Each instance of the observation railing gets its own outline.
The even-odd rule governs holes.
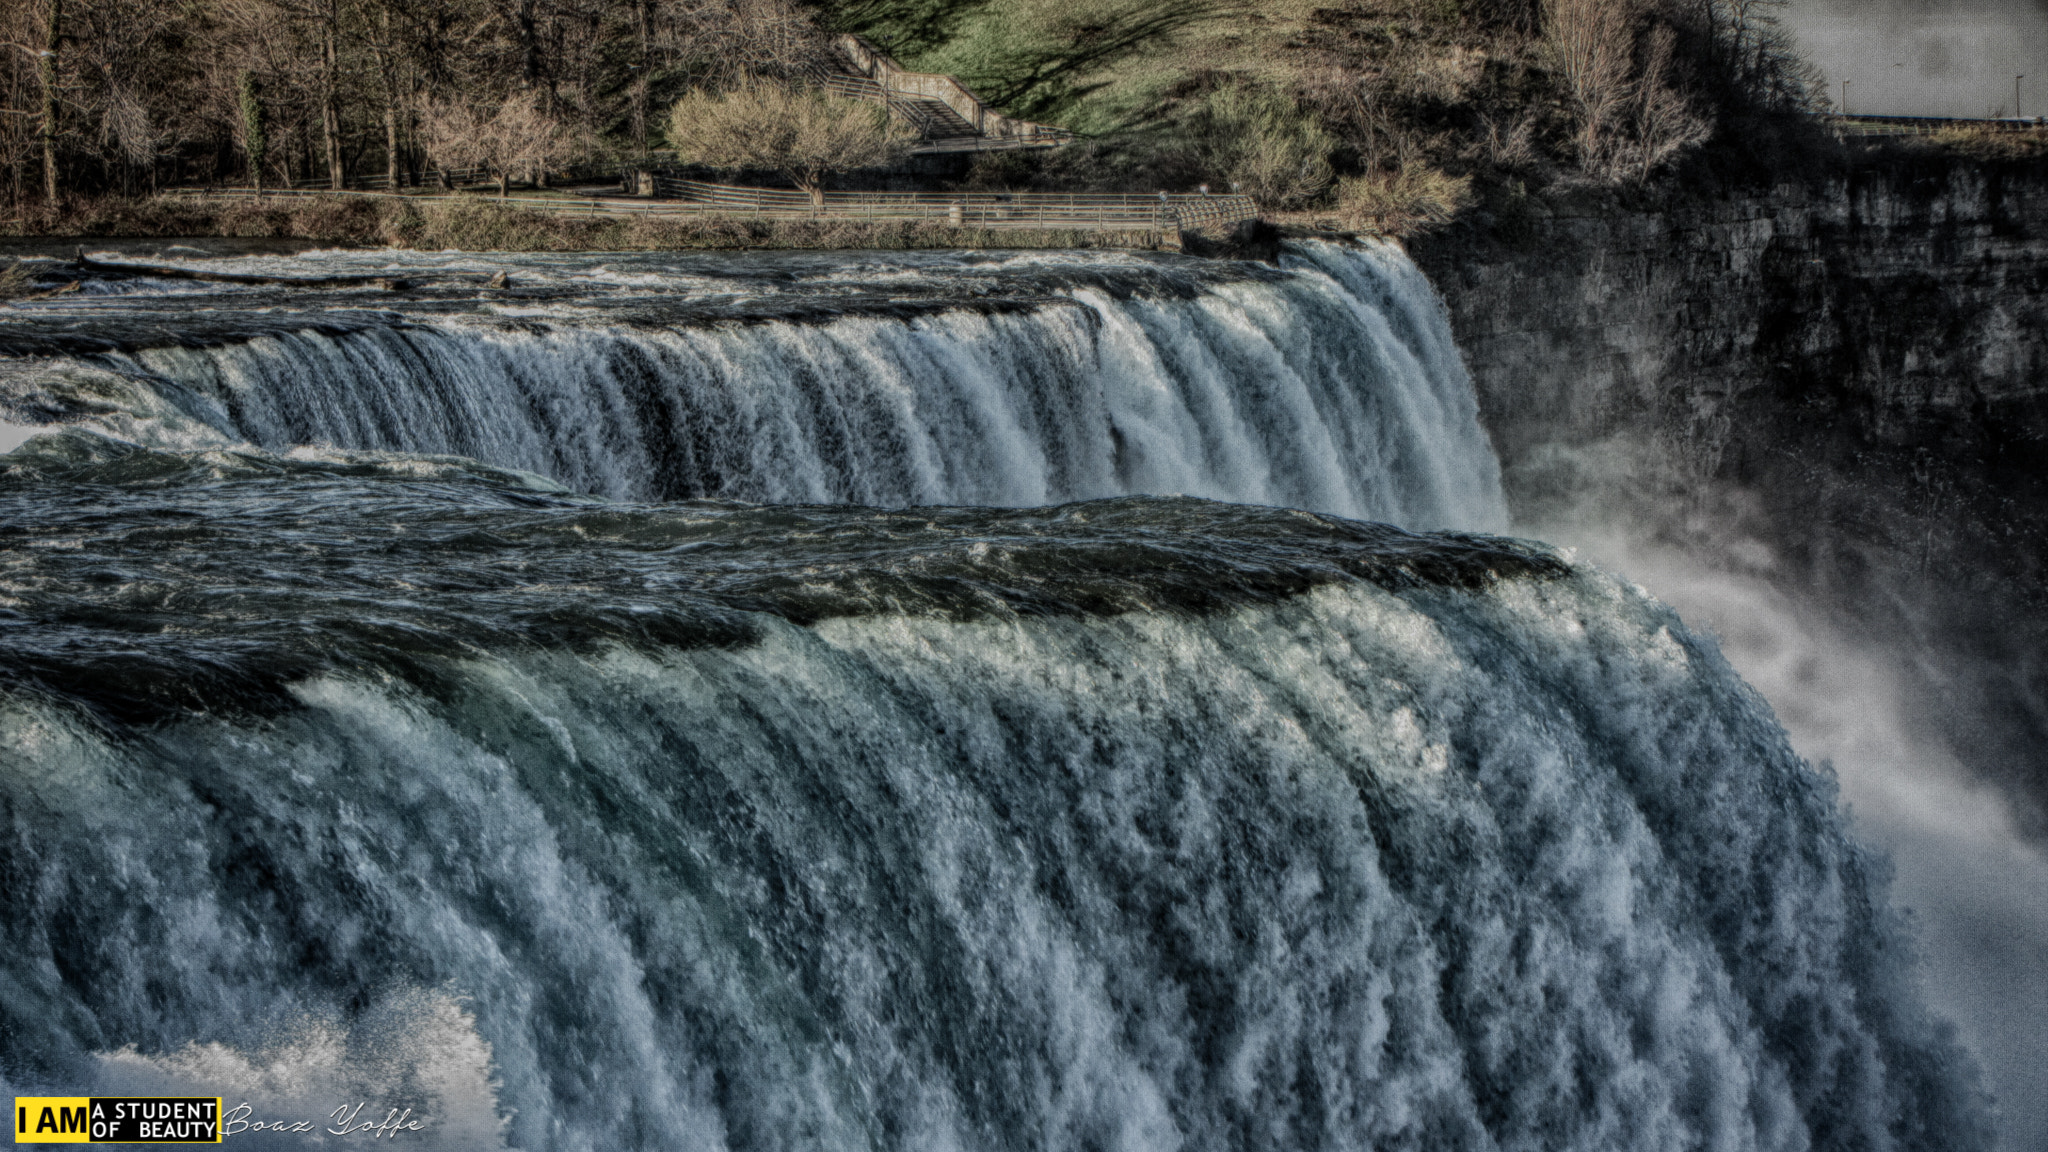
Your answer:
[[[803,191],[738,187],[656,175],[656,194],[668,201],[736,215],[771,217],[822,217],[864,219],[936,219],[963,226],[1003,228],[1116,228],[1161,229],[1226,225],[1259,217],[1254,199],[1244,195],[1104,195],[1032,192],[901,193],[897,192],[825,192],[818,200]]]
[[[1100,195],[1033,192],[989,193],[824,192],[819,200],[802,191],[731,186],[656,175],[657,198],[611,197],[455,195],[302,188],[264,190],[263,196],[283,198],[351,197],[426,202],[489,204],[534,211],[586,215],[896,221],[929,221],[974,228],[1165,232],[1226,225],[1257,218],[1259,209],[1251,197],[1242,195]],[[174,189],[179,196],[246,199],[256,195],[254,188]]]
[[[1852,114],[1829,114],[1820,118],[1839,136],[1924,136],[1957,130],[2004,132],[2048,132],[2048,118],[2028,117],[1962,118]]]

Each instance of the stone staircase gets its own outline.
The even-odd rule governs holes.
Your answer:
[[[885,90],[880,82],[851,73],[829,73],[816,78],[820,85],[836,95],[887,104],[894,116],[912,128],[923,139],[942,139],[980,136],[976,127],[945,101],[937,98]]]
[[[917,96],[897,96],[891,101],[893,111],[917,130],[921,138],[935,140],[978,136],[977,128],[941,99]]]
[[[835,95],[884,103],[894,118],[915,132],[919,140],[912,153],[925,153],[1053,147],[1073,139],[1071,132],[1053,126],[1013,119],[989,108],[953,76],[909,72],[861,36],[845,35],[837,43],[840,69],[813,73],[812,81]]]

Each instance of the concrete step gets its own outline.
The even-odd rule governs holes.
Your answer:
[[[979,134],[975,126],[945,102],[937,99],[902,95],[893,93],[890,102],[892,108],[917,130],[920,136],[929,139],[974,136]]]

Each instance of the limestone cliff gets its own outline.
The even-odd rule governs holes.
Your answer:
[[[1532,528],[1575,516],[1624,518],[1731,566],[1753,565],[1859,627],[1911,639],[1931,703],[1965,758],[2033,796],[2035,828],[2048,827],[2048,674],[2041,655],[2048,644],[2048,450],[2048,167],[1921,157],[1870,162],[1822,181],[1745,192],[1502,200],[1490,214],[1410,245],[1446,299],[1507,475],[1518,519]]]

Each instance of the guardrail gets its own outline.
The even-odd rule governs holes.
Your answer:
[[[902,95],[943,102],[984,139],[1030,139],[1044,142],[1035,146],[1049,146],[1074,139],[1071,131],[1044,124],[1016,119],[995,111],[952,75],[910,72],[865,38],[847,33],[836,40],[836,47],[861,76],[879,87],[886,98]],[[1014,143],[990,147],[1017,147]]]
[[[348,197],[423,202],[465,202],[575,215],[601,215],[898,221],[929,220],[962,227],[1017,229],[1168,231],[1229,224],[1258,217],[1258,208],[1250,196],[1167,195],[1149,196],[1046,193],[939,193],[825,192],[820,204],[801,191],[730,186],[656,175],[658,198],[494,196],[314,189],[266,189],[261,195],[271,198]],[[258,196],[253,188],[173,189],[170,194],[202,198],[249,199]]]
[[[1145,196],[1050,193],[939,193],[825,192],[819,202],[802,191],[737,187],[656,175],[656,196],[731,213],[776,217],[832,217],[874,219],[942,219],[951,224],[999,228],[1119,228],[1166,229],[1229,224],[1258,217],[1257,205],[1250,196],[1168,195]]]
[[[1843,114],[1831,114],[1820,117],[1839,136],[1913,136],[1932,135],[1945,131],[1964,129],[2000,132],[2048,132],[2048,120],[2040,117],[1968,118]]]

